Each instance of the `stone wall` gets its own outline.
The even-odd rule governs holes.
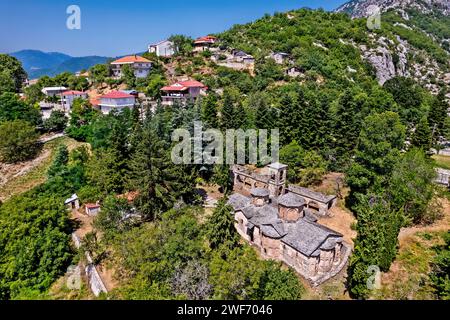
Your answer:
[[[85,253],[88,263],[85,267],[85,272],[88,280],[89,286],[94,295],[98,296],[102,293],[106,293],[108,292],[93,262],[92,258],[88,252]],[[72,239],[76,248],[79,249],[81,246],[81,241],[79,237],[74,233],[72,235]]]

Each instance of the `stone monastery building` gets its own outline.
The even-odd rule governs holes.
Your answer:
[[[241,166],[234,166],[233,171],[235,182],[235,193],[231,195],[228,203],[234,208],[235,226],[239,234],[251,244],[258,248],[264,258],[282,261],[293,268],[301,275],[314,285],[318,285],[334,276],[342,270],[346,264],[351,250],[349,245],[343,241],[343,235],[318,223],[317,215],[324,216],[328,214],[328,210],[336,203],[336,196],[328,196],[305,189],[292,186],[285,187],[286,180],[287,166],[278,163],[274,163],[265,168],[267,174],[255,174]]]

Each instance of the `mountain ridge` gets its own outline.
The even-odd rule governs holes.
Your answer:
[[[38,78],[46,75],[49,76],[54,76],[63,72],[75,72],[90,68],[94,65],[107,62],[111,57],[93,56],[74,57],[60,52],[45,52],[38,50],[27,49],[11,53],[9,54],[21,61],[30,79]]]

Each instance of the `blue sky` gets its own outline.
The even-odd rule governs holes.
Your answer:
[[[221,32],[238,23],[246,23],[260,17],[264,14],[306,7],[333,10],[346,0],[228,0],[118,0],[0,0],[0,52],[7,53],[25,49],[32,49],[63,52],[74,56],[95,55],[115,56],[144,51],[149,43],[156,42],[173,34],[184,34],[195,37],[210,33]],[[65,11],[69,5],[78,5],[81,9],[81,30],[70,30],[65,27],[68,16]]]

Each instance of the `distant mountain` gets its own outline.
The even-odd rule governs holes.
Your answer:
[[[73,73],[85,69],[87,69],[94,65],[107,62],[110,58],[98,56],[74,57],[65,54],[54,52],[48,53],[36,50],[25,50],[9,54],[15,57],[22,62],[24,68],[27,72],[30,79],[33,79],[41,77],[45,75],[54,76],[63,72],[71,72]]]

